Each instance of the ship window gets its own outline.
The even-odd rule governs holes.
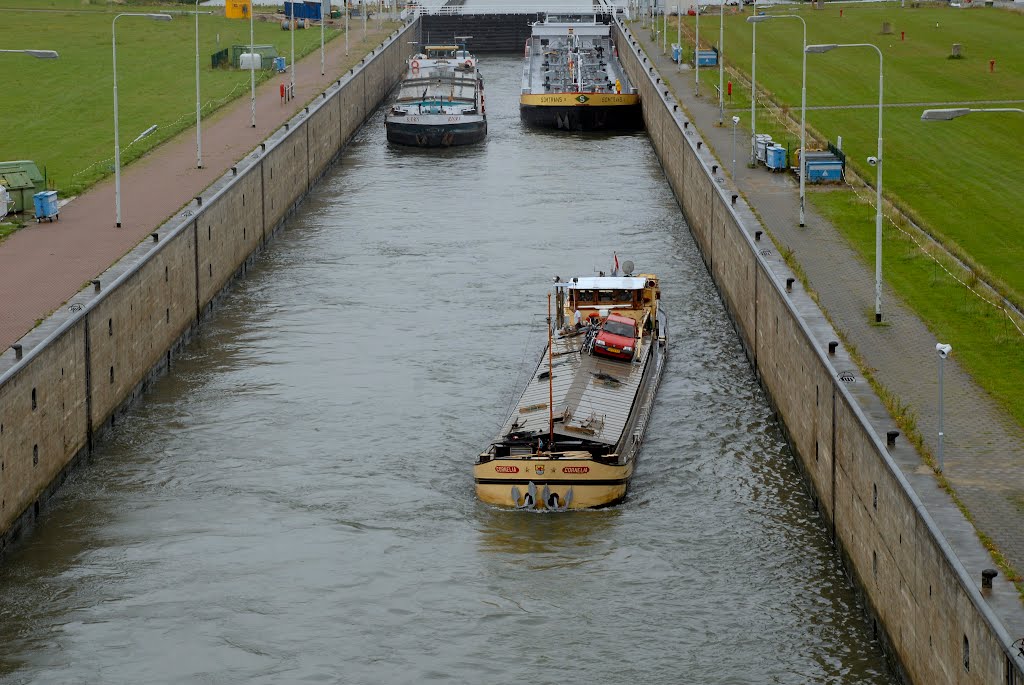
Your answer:
[[[589,303],[594,301],[594,292],[590,290],[577,290],[576,293],[577,302]]]
[[[599,302],[614,302],[614,295],[613,291],[601,290],[603,291],[599,291]]]
[[[618,296],[618,301],[623,302],[632,302],[632,292],[627,290],[622,290],[624,291],[619,291]]]

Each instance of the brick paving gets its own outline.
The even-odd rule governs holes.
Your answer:
[[[122,228],[116,229],[113,175],[60,208],[59,222],[30,224],[0,243],[0,293],[4,294],[0,309],[0,350],[5,350],[32,329],[37,321],[48,316],[224,173],[383,40],[388,32],[368,27],[365,41],[360,28],[350,27],[348,57],[343,35],[325,45],[325,76],[321,76],[319,48],[295,64],[295,98],[283,105],[278,87],[290,77],[282,73],[256,87],[256,128],[251,127],[251,105],[248,93],[208,116],[202,123],[203,169],[197,169],[195,130],[191,129],[157,147],[121,171]]]
[[[882,309],[885,326],[874,325],[874,262],[866,263],[827,220],[808,203],[804,228],[799,228],[798,183],[790,174],[770,173],[764,166],[749,170],[749,110],[726,110],[726,123],[734,113],[742,117],[736,143],[737,172],[735,182],[777,240],[793,252],[825,310],[871,368],[876,378],[915,412],[919,429],[932,453],[937,454],[938,414],[938,359],[935,351],[936,337],[918,317],[883,283]],[[955,349],[944,368],[944,473],[973,517],[977,530],[989,535],[1015,569],[1024,574],[1024,468],[1024,430],[958,366]],[[717,70],[701,71],[701,98],[694,95],[694,71],[681,71],[639,27],[632,32],[697,128],[727,170],[732,168],[732,126],[718,127]],[[919,462],[901,465],[930,509],[942,505],[943,498],[926,491],[934,481],[920,478],[929,470]],[[947,539],[955,540],[957,533],[942,527]],[[875,231],[873,217],[867,230]],[[967,564],[974,578],[973,564]]]

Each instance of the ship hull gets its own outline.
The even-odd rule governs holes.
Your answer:
[[[534,127],[571,131],[613,131],[638,130],[643,128],[642,112],[639,105],[625,106],[566,106],[520,105],[521,120]]]
[[[516,459],[497,459],[489,462],[475,465],[474,470],[477,497],[483,502],[500,507],[534,509],[584,509],[611,506],[624,500],[634,468],[635,459],[625,464],[601,464],[590,460]],[[532,507],[525,499],[532,482],[536,496]]]
[[[386,121],[386,137],[389,142],[402,145],[420,147],[446,147],[475,144],[481,141],[486,137],[487,125],[485,120],[478,121],[446,124],[426,124]]]

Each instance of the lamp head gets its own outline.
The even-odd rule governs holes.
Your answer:
[[[151,14],[147,14],[148,17],[156,21],[170,21],[172,18],[170,14],[162,13],[153,13]]]
[[[940,120],[950,120],[970,113],[970,108],[951,108],[949,109],[930,109],[922,111],[921,120],[925,121]]]
[[[770,15],[754,15],[747,17],[746,21],[749,23],[761,23],[768,20],[772,18]]]
[[[952,351],[952,346],[948,344],[936,343],[936,350],[942,360],[943,359],[947,358]]]
[[[24,50],[24,53],[39,59],[55,59],[59,57],[58,52],[51,50],[33,50]]]
[[[806,46],[805,52],[810,54],[817,53],[824,53],[839,47],[837,44],[814,44]]]

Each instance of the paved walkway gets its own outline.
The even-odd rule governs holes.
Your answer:
[[[936,339],[923,322],[885,286],[882,309],[886,326],[874,326],[874,263],[866,264],[839,233],[808,201],[805,228],[799,228],[798,183],[791,175],[771,173],[763,167],[748,169],[749,140],[737,140],[737,184],[774,236],[789,249],[805,271],[811,288],[818,292],[821,305],[864,358],[878,380],[916,413],[918,428],[932,452],[937,454],[937,371]],[[977,530],[987,534],[1020,573],[1024,567],[1024,431],[980,389],[958,365],[955,350],[944,369],[945,419],[945,475],[973,517]],[[726,169],[732,168],[732,126],[718,127],[717,70],[701,73],[701,99],[694,95],[694,72],[681,71],[637,23],[632,31],[659,72]],[[932,503],[943,499],[920,491],[935,484],[926,466],[919,464],[900,464],[932,511]],[[741,126],[749,127],[749,110],[726,112],[726,122],[735,113],[742,117]],[[965,563],[975,578],[973,564]],[[939,521],[946,515],[932,512]],[[947,531],[951,543],[957,535]]]
[[[375,31],[376,21],[369,24],[365,41],[360,27],[350,26],[349,53],[346,57],[344,35],[325,45],[325,76],[320,76],[320,53],[318,49],[297,62],[295,98],[282,105],[278,86],[289,77],[283,73],[256,87],[256,128],[251,127],[251,105],[248,93],[215,112],[202,122],[204,169],[196,169],[196,135],[192,128],[158,147],[121,171],[122,229],[115,228],[114,178],[108,178],[61,208],[59,222],[30,224],[0,243],[0,327],[0,350],[5,350],[97,276],[236,163],[383,40],[389,30]]]

